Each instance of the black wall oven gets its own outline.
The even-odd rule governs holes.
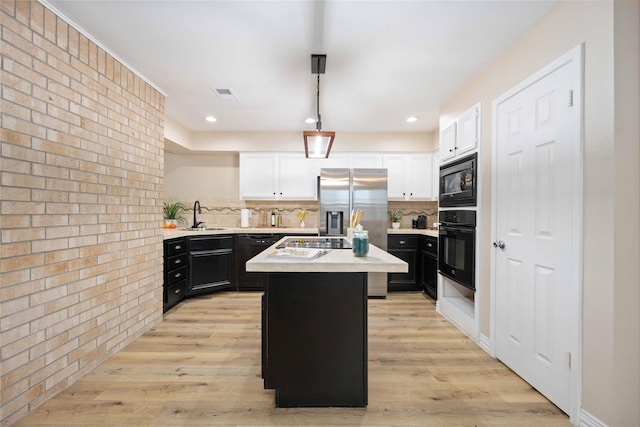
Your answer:
[[[475,291],[475,244],[476,212],[469,210],[448,210],[439,212],[439,238],[438,267],[441,274],[467,288]]]
[[[477,206],[477,152],[471,155],[458,160],[452,163],[445,164],[440,167],[439,198],[439,207]]]

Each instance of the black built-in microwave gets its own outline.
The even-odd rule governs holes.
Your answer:
[[[439,206],[444,207],[476,206],[477,202],[477,152],[450,163],[440,166]]]

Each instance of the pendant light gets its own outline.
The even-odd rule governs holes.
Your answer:
[[[311,54],[311,61],[312,74],[317,74],[317,100],[316,104],[317,110],[316,131],[304,131],[303,134],[305,150],[305,157],[310,158],[327,158],[331,149],[336,132],[327,132],[321,130],[321,116],[319,110],[320,84],[320,74],[324,74],[326,62],[326,55]]]

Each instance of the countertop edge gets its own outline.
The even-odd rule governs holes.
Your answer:
[[[317,234],[317,228],[294,228],[260,227],[240,228],[242,227],[218,227],[212,226],[212,229],[201,231],[187,231],[183,229],[162,229],[163,240],[178,238],[188,236],[214,235],[237,234],[286,234],[290,235],[309,234]],[[434,237],[438,237],[438,230],[417,229],[405,228],[398,229],[387,229],[388,235],[401,234],[409,234],[424,235]]]
[[[397,272],[402,273],[408,271],[408,264],[404,261],[373,245],[369,244],[369,254],[364,257],[356,257],[350,249],[333,249],[318,258],[309,260],[272,258],[267,256],[284,238],[246,262],[246,271],[251,272],[323,272],[327,273],[342,272]]]

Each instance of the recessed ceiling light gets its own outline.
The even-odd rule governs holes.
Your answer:
[[[316,122],[316,119],[310,117],[305,119],[305,123],[312,124]]]
[[[205,119],[208,122],[216,122],[217,119],[213,116],[206,116]]]
[[[417,117],[413,116],[409,117],[406,120],[407,123],[413,123],[417,121],[418,119]]]

